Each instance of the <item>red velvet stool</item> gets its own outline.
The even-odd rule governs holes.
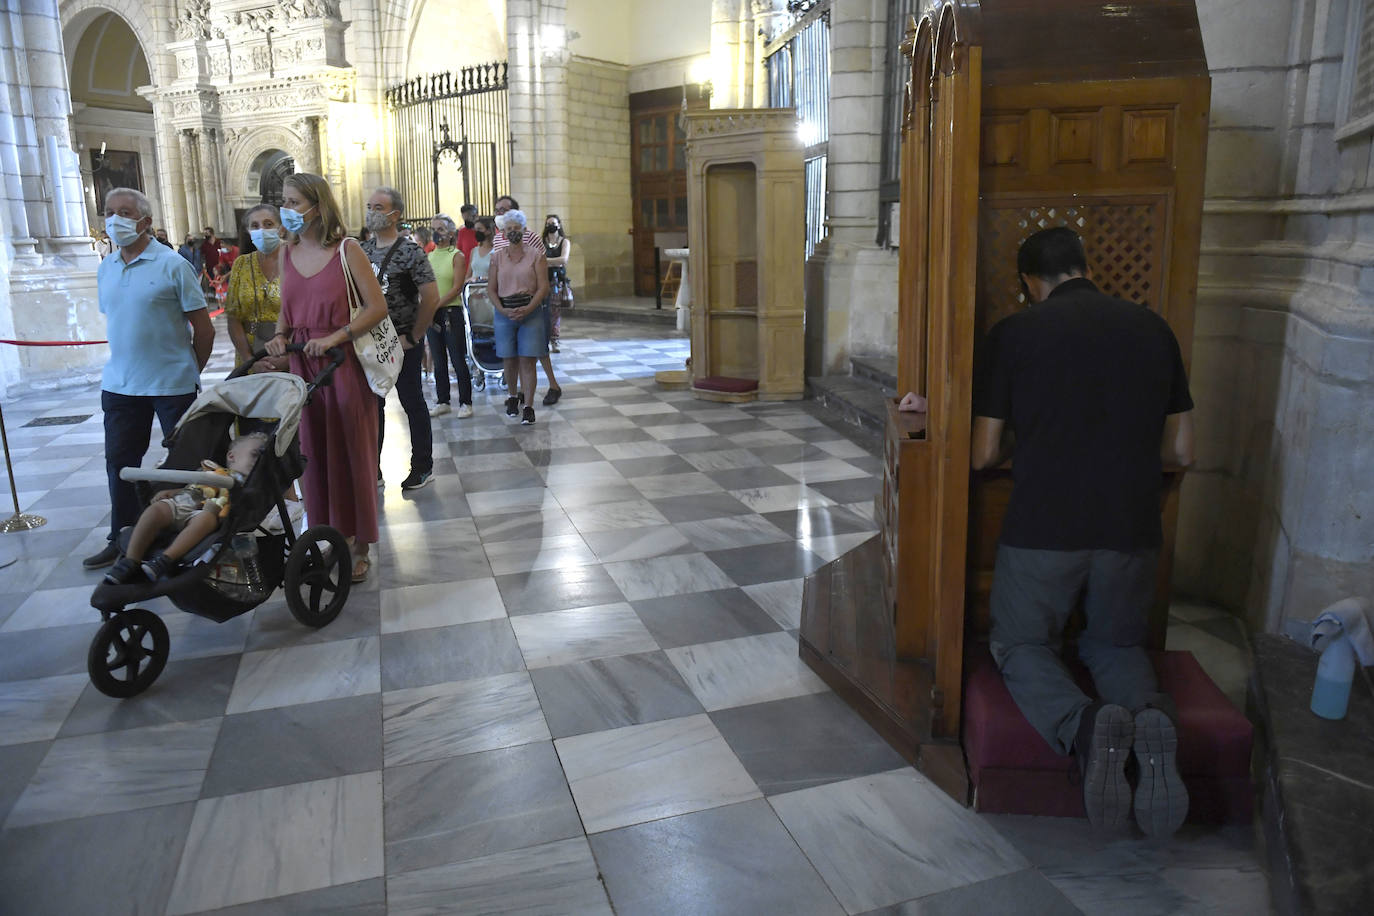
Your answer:
[[[983,812],[1085,818],[1080,784],[1068,774],[1077,765],[1073,758],[1058,755],[1030,725],[1015,704],[985,644],[972,646],[965,668],[966,675],[963,708],[963,745],[974,791],[974,808]],[[1174,699],[1179,715],[1180,746],[1177,764],[1190,796],[1188,821],[1202,823],[1237,823],[1251,820],[1253,797],[1250,774],[1253,727],[1205,673],[1189,651],[1171,651],[1152,654],[1162,689]],[[1075,672],[1087,692],[1092,692],[1086,670]]]

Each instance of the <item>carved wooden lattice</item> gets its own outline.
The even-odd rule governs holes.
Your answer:
[[[995,322],[1027,305],[1016,270],[1016,254],[1022,242],[1035,231],[1056,226],[1069,226],[1083,238],[1092,279],[1105,293],[1161,311],[1164,290],[1163,257],[1165,252],[1166,200],[1160,196],[1123,199],[1034,203],[1022,200],[984,200],[980,209],[977,289],[979,332],[986,332]]]

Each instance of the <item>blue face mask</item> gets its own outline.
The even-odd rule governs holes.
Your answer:
[[[134,245],[143,233],[137,230],[137,220],[117,215],[111,215],[106,218],[105,225],[106,233],[113,241],[117,247],[124,248]]]
[[[254,246],[263,253],[271,253],[280,244],[280,237],[274,229],[251,229],[249,234]]]
[[[284,207],[280,209],[281,221],[284,228],[288,231],[298,235],[305,226],[305,214],[316,208],[312,207],[303,213],[299,212],[293,209]]]

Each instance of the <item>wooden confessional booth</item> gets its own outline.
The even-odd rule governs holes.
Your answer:
[[[904,102],[901,175],[898,391],[925,394],[929,414],[906,414],[888,405],[884,485],[877,511],[881,534],[807,580],[800,637],[802,656],[908,758],[960,801],[969,802],[969,776],[960,744],[967,652],[987,636],[989,595],[995,549],[1011,485],[1010,468],[972,474],[969,463],[975,342],[1002,316],[1026,306],[1015,267],[1019,243],[1038,229],[1067,224],[1084,238],[1092,278],[1107,293],[1144,304],[1167,318],[1189,360],[1196,285],[1210,84],[1193,0],[1132,0],[1111,5],[1087,0],[927,0],[918,22],[913,16],[901,47],[911,66]],[[1167,472],[1158,600],[1151,628],[1152,648],[1163,648],[1180,471]]]

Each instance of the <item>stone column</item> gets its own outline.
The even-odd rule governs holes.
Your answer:
[[[179,243],[186,233],[198,228],[191,225],[195,218],[188,212],[184,184],[183,159],[184,155],[176,130],[171,125],[171,113],[170,106],[154,100],[156,156],[162,211],[159,215],[171,238]]]
[[[179,132],[183,181],[182,185],[185,195],[188,224],[188,231],[196,232],[203,228],[207,220],[207,214],[201,204],[198,159],[198,149],[196,131],[189,129],[184,129]]]
[[[498,193],[511,192],[528,212],[566,212],[570,199],[568,154],[567,77],[568,53],[565,40],[558,39],[566,23],[566,0],[511,0],[507,5],[509,78],[509,126],[515,141],[512,157],[511,187]]]
[[[222,155],[223,143],[219,131],[212,127],[201,129],[199,136],[200,171],[204,181],[204,193],[206,197],[204,208],[211,225],[220,233],[233,226],[233,213],[227,201]]]

